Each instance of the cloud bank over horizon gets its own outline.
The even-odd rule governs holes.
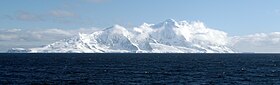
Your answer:
[[[91,33],[99,29],[97,28],[89,28],[71,29],[64,29],[53,28],[49,29],[10,29],[0,29],[0,52],[4,52],[12,48],[25,48],[36,47],[44,45],[57,41],[75,36],[76,35],[79,33]]]
[[[53,42],[61,40],[72,37],[79,34],[80,33],[86,33],[88,34],[101,29],[93,27],[93,28],[68,29],[59,29],[55,28],[51,29],[36,30],[28,29],[0,29],[0,46],[2,49],[1,48],[0,52],[4,52],[11,48],[25,48],[36,47],[52,43]],[[271,53],[280,52],[280,32],[265,33],[261,33],[251,34],[243,36],[227,36],[228,33],[222,31],[218,32],[214,31],[207,31],[209,32],[204,32],[204,34],[195,34],[195,36],[193,36],[198,38],[196,39],[204,39],[212,41],[219,40],[217,43],[223,43],[230,47],[237,52],[248,52],[267,53]],[[71,14],[60,12],[54,12],[54,15],[60,16],[61,15],[67,15],[72,16]],[[202,22],[200,23],[203,25],[196,25],[199,26],[204,26]],[[196,30],[199,31],[205,31],[203,30]],[[128,28],[131,30],[134,28]],[[141,26],[145,26],[145,24]]]
[[[280,32],[272,32],[270,33],[257,33],[244,36],[237,36],[231,37],[231,43],[230,43],[233,48],[238,51],[243,52],[254,52],[271,53],[279,53],[280,51]]]

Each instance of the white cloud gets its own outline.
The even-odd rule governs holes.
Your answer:
[[[280,32],[274,32],[270,33],[259,33],[251,35],[241,36],[232,37],[231,39],[231,43],[230,43],[233,48],[238,51],[243,52],[270,52],[268,53],[275,52],[280,52]]]
[[[16,15],[15,16],[11,16],[12,19],[14,19],[22,21],[42,21],[43,19],[43,17],[39,15],[34,14],[24,11],[23,11],[16,13]]]
[[[77,17],[77,14],[74,13],[69,11],[63,10],[52,10],[51,12],[50,10],[50,15],[54,17],[60,17],[58,18],[69,17]]]
[[[7,32],[17,32],[21,31],[21,29],[8,29]]]
[[[69,24],[69,23],[73,24],[78,23],[80,24],[83,19],[80,18],[79,15],[74,12],[73,12],[66,10],[49,10],[51,11],[47,11],[42,13],[31,13],[27,11],[22,11],[16,12],[13,14],[2,16],[4,17],[3,19],[15,20],[17,21],[34,22],[51,22],[63,24]]]
[[[33,47],[31,46],[35,47],[39,45],[43,45],[47,44],[60,40],[74,36],[81,32],[82,33],[90,33],[100,29],[96,28],[89,28],[71,29],[58,29],[54,28],[54,29],[33,29],[26,30],[22,29],[0,29],[0,48],[1,46],[0,52],[6,51],[11,48],[22,47],[24,48]]]
[[[0,34],[0,41],[4,41],[16,39],[18,38],[18,36],[11,34]]]

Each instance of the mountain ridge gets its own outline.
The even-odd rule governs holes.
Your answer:
[[[115,25],[106,29],[98,31],[88,34],[78,33],[80,34],[71,38],[58,41],[43,47],[23,49],[24,48],[13,48],[7,52],[12,53],[233,53],[234,51],[230,49],[230,48],[226,46],[227,42],[228,42],[226,33],[221,31],[208,28],[201,22],[194,22],[180,21],[178,22],[173,19],[169,19],[157,24],[149,24],[145,23],[139,27],[135,27],[131,30],[127,30],[129,29],[119,25]]]

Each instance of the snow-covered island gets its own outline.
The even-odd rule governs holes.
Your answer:
[[[227,33],[218,30],[207,28],[203,23],[198,21],[196,22],[178,21],[178,22],[172,19],[169,19],[157,24],[149,24],[145,23],[138,27],[131,28],[127,28],[117,25],[107,28],[103,30],[97,31],[90,34],[84,34],[80,33],[80,34],[69,39],[65,39],[60,41],[55,42],[51,44],[40,47],[34,48],[22,49],[24,48],[13,48],[8,51],[10,53],[233,53],[234,51],[227,46],[228,42],[229,42],[228,38]]]

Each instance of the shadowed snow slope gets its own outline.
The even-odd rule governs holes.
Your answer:
[[[172,19],[167,20],[162,22],[158,24],[149,24],[145,23],[139,27],[131,28],[127,28],[117,25],[107,28],[103,30],[94,32],[90,34],[80,34],[72,38],[59,41],[42,47],[26,49],[15,48],[8,51],[12,53],[15,52],[20,52],[43,53],[231,53],[233,52],[230,48],[226,47],[228,43],[228,38],[226,33],[221,31],[208,28],[201,22],[194,22],[180,21],[178,22]]]

